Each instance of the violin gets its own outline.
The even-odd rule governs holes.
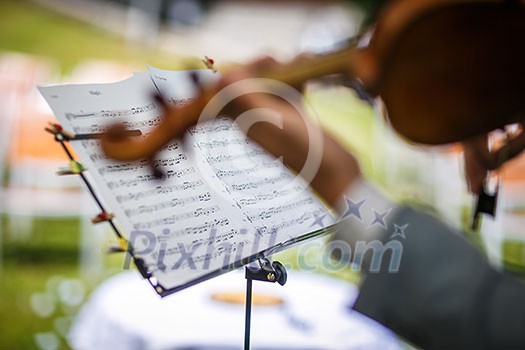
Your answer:
[[[336,51],[300,60],[259,72],[259,77],[277,80],[295,86],[310,80],[338,74],[350,79],[358,79],[367,93],[383,100],[389,122],[398,133],[412,142],[433,145],[450,143],[490,131],[523,118],[525,111],[525,8],[525,1],[427,0],[392,2],[380,15],[368,45],[359,48],[355,41]],[[202,88],[200,96],[191,104],[167,110],[162,121],[148,137],[141,139],[131,138],[125,134],[122,125],[112,127],[102,139],[102,147],[109,157],[125,161],[150,158],[161,148],[175,138],[181,137],[187,128],[197,123],[201,111],[218,90],[217,86]]]
[[[370,95],[382,99],[390,125],[402,136],[413,142],[434,145],[460,141],[519,121],[525,114],[525,48],[522,41],[525,36],[525,1],[435,0],[401,1],[392,2],[379,17],[367,46],[359,47],[356,40],[334,52],[294,61],[287,64],[258,71],[259,77],[281,81],[295,87],[309,80],[336,75],[358,80]],[[201,87],[200,94],[193,102],[182,106],[165,106],[164,117],[148,136],[141,138],[131,137],[123,125],[114,125],[102,138],[102,148],[108,157],[124,161],[152,159],[159,150],[174,139],[182,137],[187,129],[198,122],[202,111],[219,90],[219,86]],[[310,183],[329,202],[335,201],[346,184],[344,178],[327,185],[318,176]],[[311,145],[301,145],[292,149],[286,140],[281,140],[281,145],[286,144],[294,158],[289,164],[293,169],[301,169],[304,162],[300,153]],[[354,161],[341,153],[338,163],[345,164]],[[330,141],[325,138],[324,152],[330,152]],[[339,169],[338,173],[350,173],[353,168]],[[262,146],[273,152],[266,139]]]

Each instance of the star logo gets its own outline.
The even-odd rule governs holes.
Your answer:
[[[364,199],[356,203],[354,202],[349,198],[345,196],[346,206],[347,204],[347,209],[344,213],[341,218],[346,218],[352,215],[359,219],[362,223],[362,218],[360,210],[361,206],[363,205],[366,200],[367,199]]]
[[[379,212],[374,209],[373,210],[374,219],[373,220],[368,227],[370,228],[376,224],[378,224],[383,228],[384,228],[386,231],[387,227],[385,220],[385,217],[389,214],[390,210],[390,209],[387,210],[382,213]]]
[[[392,238],[399,236],[404,239],[406,239],[405,232],[404,232],[406,228],[407,228],[409,224],[406,224],[402,226],[398,226],[397,224],[394,224],[394,232],[391,237]]]
[[[318,213],[314,214],[314,222],[308,227],[314,227],[312,226],[318,225],[322,228],[325,226],[323,222],[324,218],[328,215],[327,213],[321,214],[316,214]]]

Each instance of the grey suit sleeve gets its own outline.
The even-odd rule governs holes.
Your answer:
[[[397,237],[403,248],[398,272],[388,271],[389,264],[388,253],[383,257],[380,271],[375,273],[367,273],[354,309],[376,320],[418,346],[428,349],[525,349],[525,285],[492,269],[482,255],[453,230],[432,217],[407,208],[398,208],[391,222],[409,223],[404,232],[406,238]],[[380,236],[383,243],[391,239],[391,233]],[[340,229],[344,230],[344,223]]]

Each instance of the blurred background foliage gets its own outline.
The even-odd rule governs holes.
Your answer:
[[[5,51],[15,51],[54,59],[59,65],[61,73],[65,75],[71,72],[75,65],[87,58],[122,61],[128,62],[143,70],[145,62],[156,66],[177,69],[184,60],[183,56],[179,56],[139,44],[128,45],[124,38],[99,27],[78,20],[67,15],[55,12],[46,7],[30,1],[5,0],[0,2],[0,16],[2,20],[0,24],[0,48]]]

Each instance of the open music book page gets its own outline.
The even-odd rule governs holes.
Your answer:
[[[111,210],[134,251],[143,260],[146,267],[156,280],[158,294],[164,295],[177,291],[253,260],[259,255],[270,254],[303,240],[324,233],[335,222],[329,212],[308,188],[278,160],[244,135],[232,120],[223,116],[219,116],[212,121],[191,128],[184,144],[175,140],[164,148],[152,162],[166,175],[160,180],[154,178],[148,160],[127,163],[110,160],[103,154],[98,139],[70,141],[91,177],[98,194]],[[189,102],[197,92],[186,71],[164,71],[149,67],[149,73],[141,72],[124,81],[108,84],[62,85],[39,88],[64,130],[76,134],[100,133],[115,122],[124,122],[129,130],[141,130],[143,137],[162,119],[162,107],[152,98],[155,92],[161,93],[168,102],[176,105]],[[216,75],[208,70],[196,71],[203,83],[216,79]]]

